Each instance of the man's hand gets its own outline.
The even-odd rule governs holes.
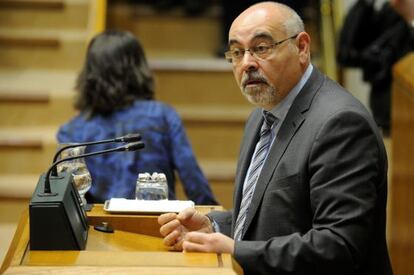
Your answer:
[[[195,231],[207,233],[212,233],[213,231],[211,223],[208,217],[198,212],[193,208],[187,208],[180,212],[178,215],[174,213],[167,213],[159,216],[158,222],[161,226],[160,231],[161,235],[164,236],[164,245],[172,247],[177,250],[182,250],[182,243],[186,234],[190,231]]]
[[[185,236],[182,245],[184,251],[193,252],[204,252],[225,253],[229,253],[233,255],[234,249],[234,240],[225,235],[218,233],[212,233],[208,234],[199,232],[188,232]]]

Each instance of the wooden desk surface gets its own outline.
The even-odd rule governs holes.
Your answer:
[[[90,225],[86,249],[81,251],[30,251],[29,246],[29,232],[28,211],[23,215],[0,272],[6,272],[3,274],[42,274],[46,273],[79,274],[191,274],[242,274],[241,269],[229,254],[200,253],[186,253],[170,251],[163,244],[159,232],[156,215],[129,215],[109,214],[103,211],[102,205],[95,205],[91,212],[87,212]],[[94,229],[93,225],[99,224],[105,220],[115,229],[115,233],[104,233]],[[205,206],[197,206],[198,210],[208,212],[214,209],[219,209]]]

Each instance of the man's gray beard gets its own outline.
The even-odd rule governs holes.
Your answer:
[[[260,106],[266,106],[274,104],[275,101],[276,103],[276,95],[277,93],[275,88],[270,86],[266,86],[266,88],[257,87],[251,88],[246,88],[247,87],[242,88],[242,93],[248,100],[250,102],[255,105]],[[250,91],[248,94],[247,89]]]

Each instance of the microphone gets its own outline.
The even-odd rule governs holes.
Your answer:
[[[73,182],[71,173],[63,172],[56,176],[51,176],[51,171],[60,163],[79,158],[114,152],[133,151],[144,148],[144,142],[138,141],[114,148],[66,158],[54,162],[47,172],[42,174],[37,185],[29,205],[30,241],[30,250],[84,250],[86,247],[89,226],[87,221],[87,217],[81,205],[79,194]],[[51,192],[51,182],[53,185],[54,193]]]
[[[36,195],[41,196],[56,196],[57,194],[51,192],[50,183],[50,175],[52,171],[56,171],[57,164],[68,161],[80,158],[88,157],[103,154],[114,152],[129,151],[135,151],[141,149],[145,147],[144,143],[140,141],[136,142],[129,143],[125,145],[110,149],[83,154],[62,159],[54,162],[48,170],[45,177],[44,192]],[[141,139],[141,136],[139,134],[132,137],[128,135],[117,139],[128,140],[126,139],[132,140],[137,138]],[[102,140],[97,142],[102,143]],[[77,146],[83,146],[82,144]],[[57,175],[51,175],[56,177]]]
[[[76,143],[70,144],[61,148],[55,153],[52,164],[56,162],[58,157],[60,153],[67,149],[76,147],[94,145],[109,143],[116,143],[120,142],[127,143],[140,141],[142,138],[140,134],[139,133],[136,133],[132,134],[128,134],[124,136],[115,138],[113,139],[109,139],[98,141],[94,141],[82,143]],[[57,170],[55,167],[52,171],[52,176],[57,176]]]

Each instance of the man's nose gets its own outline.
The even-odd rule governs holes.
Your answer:
[[[241,63],[242,68],[244,71],[248,71],[257,69],[258,65],[257,60],[250,51],[251,50],[245,50],[244,53]]]

